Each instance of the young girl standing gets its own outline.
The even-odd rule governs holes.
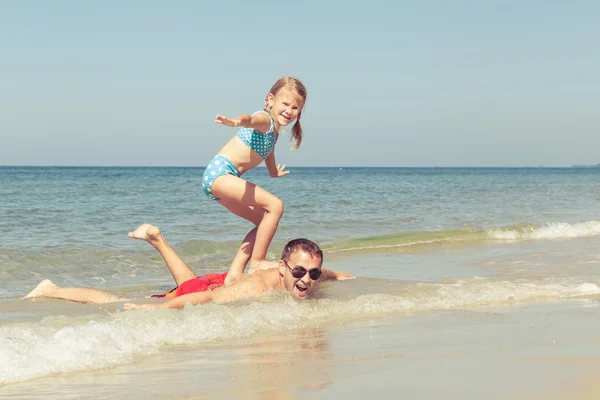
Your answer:
[[[276,164],[274,150],[281,128],[295,122],[290,133],[294,148],[298,148],[302,141],[302,129],[300,123],[301,112],[306,101],[307,91],[303,84],[295,78],[285,77],[278,80],[271,88],[265,100],[264,109],[251,115],[246,114],[233,118],[216,115],[215,123],[233,127],[241,127],[235,136],[219,151],[217,155],[207,166],[202,179],[202,187],[208,197],[215,200],[235,214],[253,223],[255,227],[245,237],[238,255],[234,258],[225,282],[226,285],[238,280],[243,275],[247,258],[240,253],[250,254],[250,272],[256,270],[265,259],[270,243],[273,238],[284,209],[283,202],[271,193],[241,178],[244,173],[257,166],[264,161],[271,177],[281,177],[289,174],[284,165]]]

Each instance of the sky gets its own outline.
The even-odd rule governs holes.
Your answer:
[[[600,2],[549,0],[362,1],[192,1],[0,0],[0,165],[205,166],[236,130],[213,123],[216,113],[231,117],[260,110],[269,89],[279,77],[290,75],[302,80],[309,92],[302,118],[305,139],[300,149],[290,152],[288,136],[283,134],[276,148],[276,161],[291,166],[401,166],[412,167],[501,166],[564,166],[600,163]]]

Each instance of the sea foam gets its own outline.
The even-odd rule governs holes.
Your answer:
[[[140,358],[154,354],[173,345],[201,345],[211,343],[299,329],[323,328],[328,325],[393,313],[484,307],[569,298],[600,294],[600,288],[596,283],[572,280],[533,282],[494,281],[482,278],[469,278],[446,283],[394,283],[386,293],[373,293],[360,295],[345,300],[332,298],[316,299],[298,303],[285,294],[279,293],[247,304],[227,305],[209,304],[195,307],[189,306],[182,310],[159,310],[118,312],[80,316],[52,316],[39,321],[0,326],[0,385],[68,372],[95,370],[134,362]]]
[[[528,227],[520,229],[492,229],[487,231],[489,237],[493,239],[516,240],[524,239],[528,240],[573,238],[589,236],[594,236],[600,234],[600,221],[588,221],[572,224],[564,222],[556,223],[549,223],[543,226],[537,227]]]

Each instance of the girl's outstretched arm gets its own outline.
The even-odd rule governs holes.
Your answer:
[[[270,155],[265,159],[265,164],[268,170],[271,177],[280,177],[289,174],[289,173],[290,172],[285,170],[285,165],[282,165],[276,164],[275,159],[274,151],[272,151]]]
[[[240,127],[251,128],[257,131],[262,133],[266,133],[270,130],[271,123],[270,119],[265,113],[261,112],[254,115],[244,114],[234,118],[230,118],[217,114],[215,119],[215,123],[233,127]]]

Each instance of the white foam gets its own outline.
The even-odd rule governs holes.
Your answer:
[[[81,321],[81,317],[49,317],[40,322],[0,326],[0,385],[60,373],[98,369],[133,362],[137,357],[157,353],[164,345],[199,344],[238,337],[247,337],[262,332],[271,332],[301,327],[313,327],[314,320],[306,307],[313,307],[310,303],[299,305],[287,296],[272,296],[267,304],[259,302],[243,306],[206,305],[197,307],[188,307],[183,310],[163,310],[120,312],[112,314],[87,316],[85,321]],[[298,306],[301,312],[299,317]]]
[[[488,236],[493,239],[516,240],[537,240],[554,239],[573,238],[600,235],[600,221],[589,221],[575,224],[563,223],[549,223],[544,226],[535,228],[527,228],[520,230],[508,230],[496,229],[488,230]]]
[[[47,317],[43,321],[0,326],[0,385],[61,373],[99,369],[133,362],[140,357],[156,353],[168,345],[198,345],[214,341],[306,328],[315,328],[352,319],[396,312],[480,307],[494,305],[505,305],[542,299],[557,299],[600,294],[600,288],[595,282],[569,281],[527,282],[495,281],[481,278],[470,278],[448,283],[421,283],[407,286],[398,282],[398,294],[365,294],[348,300],[320,299],[297,303],[285,294],[277,294],[249,304],[228,306],[212,304],[178,310],[132,311],[73,317]]]

